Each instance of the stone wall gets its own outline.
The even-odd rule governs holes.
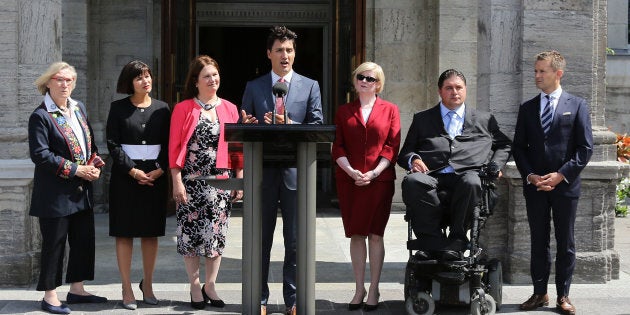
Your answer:
[[[0,285],[30,285],[39,269],[38,259],[40,245],[38,221],[28,215],[32,183],[33,165],[28,158],[27,128],[29,115],[43,99],[32,82],[53,62],[61,59],[62,10],[59,2],[42,0],[26,1],[4,1],[0,12],[0,16],[3,32],[0,32],[0,83],[0,129],[2,149],[0,153],[0,215],[2,219],[0,226]]]

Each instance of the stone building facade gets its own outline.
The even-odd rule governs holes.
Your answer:
[[[567,57],[569,64],[562,87],[588,100],[595,132],[596,152],[591,163],[584,172],[584,187],[577,220],[578,266],[575,282],[604,282],[619,276],[618,254],[614,249],[614,190],[616,182],[628,173],[627,167],[615,162],[614,135],[606,129],[606,66],[607,0],[532,1],[528,0],[426,0],[356,0],[357,7],[365,11],[363,25],[365,59],[380,63],[388,77],[382,97],[399,105],[404,139],[414,113],[438,103],[437,78],[444,69],[457,68],[466,75],[468,82],[468,106],[493,112],[507,134],[512,136],[519,104],[538,93],[533,82],[533,58],[540,50],[557,49]],[[153,0],[136,1],[40,0],[5,0],[0,8],[0,24],[5,31],[0,34],[0,135],[0,216],[0,285],[25,285],[31,283],[38,268],[39,234],[37,221],[28,216],[33,167],[28,155],[26,126],[29,114],[42,99],[31,82],[52,62],[63,59],[77,67],[79,78],[73,97],[86,102],[101,153],[105,153],[104,128],[110,102],[122,96],[115,93],[115,83],[122,65],[135,58],[145,60],[157,72],[162,60],[163,1]],[[529,251],[528,230],[519,176],[513,163],[504,169],[505,179],[500,182],[501,201],[485,232],[484,239],[491,255],[503,260],[506,280],[515,283],[529,283]],[[245,19],[258,16],[252,8],[267,3],[289,4],[285,0],[252,2],[240,4]],[[292,2],[304,12],[339,1],[313,1],[302,0]],[[106,203],[106,178],[102,178],[97,196],[100,212]],[[197,1],[207,8],[218,8],[228,5],[229,1]],[[339,105],[328,96],[324,101],[327,110],[332,111]],[[400,190],[396,191],[395,208],[402,209]],[[324,90],[332,89],[329,82],[320,82]],[[324,71],[324,81],[332,75]],[[398,186],[404,174],[400,169]],[[324,26],[325,35],[331,31]]]

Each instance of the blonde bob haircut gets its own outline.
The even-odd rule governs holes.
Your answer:
[[[364,62],[357,67],[352,73],[352,78],[353,86],[356,79],[357,74],[367,71],[373,71],[378,81],[374,83],[377,84],[376,91],[377,94],[381,93],[384,88],[385,82],[385,78],[384,73],[381,67],[377,64],[373,62]]]
[[[54,76],[60,71],[65,69],[69,70],[72,74],[72,78],[73,80],[70,86],[70,92],[74,89],[76,85],[77,73],[74,67],[69,64],[65,62],[56,62],[51,64],[48,68],[40,77],[36,79],[34,83],[38,90],[44,96],[49,90],[47,86],[49,81]]]

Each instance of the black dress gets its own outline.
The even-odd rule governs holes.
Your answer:
[[[120,237],[156,237],[165,235],[168,182],[168,145],[170,118],[170,109],[166,103],[152,98],[150,106],[143,108],[138,108],[132,104],[129,97],[112,102],[106,128],[108,149],[113,161],[109,189],[109,235]],[[160,145],[160,151],[157,159],[145,160],[133,160],[123,151],[122,144],[131,145]],[[158,167],[162,168],[164,174],[155,181],[153,186],[140,185],[128,173],[133,168],[142,169],[146,174]]]

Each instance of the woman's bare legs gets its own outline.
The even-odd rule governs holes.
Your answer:
[[[216,291],[216,281],[221,261],[221,255],[211,258],[206,258],[205,263],[205,269],[206,273],[205,282],[205,291],[209,298],[216,300],[220,299]]]
[[[200,258],[198,257],[184,257],[184,261],[188,278],[190,285],[190,290],[191,298],[193,302],[199,302],[204,300],[201,291],[201,284],[199,279],[200,273],[199,274]]]
[[[158,251],[158,237],[141,237],[141,243],[143,263],[143,275],[142,290],[145,298],[153,298],[155,297],[152,286],[153,282],[153,277]]]
[[[379,291],[379,285],[381,273],[383,265],[384,257],[384,246],[383,237],[373,234],[369,234],[368,239],[370,270],[371,281],[367,299],[366,304],[373,305],[378,304],[380,292]]]
[[[358,304],[362,303],[366,291],[364,287],[365,272],[366,260],[367,257],[366,238],[365,236],[357,235],[352,235],[350,241],[350,253],[352,264],[355,280],[355,293],[353,299],[349,302],[352,304]]]
[[[122,293],[123,303],[127,304],[135,301],[135,297],[131,286],[131,282],[130,278],[132,257],[133,245],[133,238],[121,237],[116,237],[116,251],[118,267],[121,279],[122,287]]]

